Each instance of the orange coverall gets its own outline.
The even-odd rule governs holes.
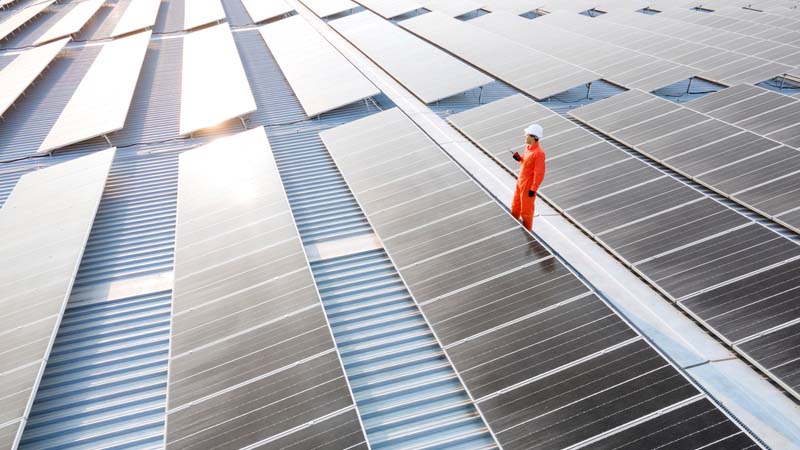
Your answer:
[[[521,166],[515,191],[512,202],[511,213],[516,219],[522,219],[523,224],[528,230],[532,230],[532,226],[534,211],[534,204],[536,195],[529,197],[529,191],[538,192],[539,187],[545,176],[545,154],[537,141],[533,144],[527,146],[520,162]]]

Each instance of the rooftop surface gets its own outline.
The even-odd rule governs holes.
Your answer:
[[[800,10],[796,1],[708,2],[477,0],[191,0],[0,0],[0,351],[0,448],[451,449],[800,449]],[[544,126],[547,173],[538,198],[532,235],[508,213],[518,168],[509,150],[521,150],[524,127],[535,121]]]

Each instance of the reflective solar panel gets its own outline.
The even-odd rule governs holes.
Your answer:
[[[437,11],[452,17],[456,17],[481,8],[483,4],[474,0],[417,0],[422,6],[431,11]]]
[[[301,0],[303,4],[314,12],[318,16],[322,18],[341,13],[358,7],[357,4],[350,0]]]
[[[25,24],[53,4],[56,0],[45,0],[45,1],[31,5],[30,7],[24,8],[13,13],[6,17],[7,18],[0,23],[0,42],[7,37],[17,29]]]
[[[242,3],[251,19],[253,23],[257,23],[287,14],[295,9],[283,0],[242,0]]]
[[[388,19],[422,8],[420,4],[413,0],[357,0],[358,3],[385,18]]]
[[[264,129],[260,127],[212,142],[181,154],[179,168],[175,263],[166,431],[166,449],[209,447],[242,448],[273,440],[289,447],[311,439],[327,441],[332,448],[348,448],[365,443],[360,423],[353,419],[354,404],[334,344]]]
[[[43,71],[63,49],[69,39],[65,38],[45,45],[20,52],[14,59],[0,70],[0,85],[4,87],[0,92],[0,117]]]
[[[256,105],[234,41],[229,26],[225,23],[187,34],[183,39],[183,63],[181,93],[180,124],[179,134],[185,135],[249,113],[256,110]]]
[[[367,55],[425,103],[429,103],[490,83],[492,79],[389,22],[370,12],[361,12],[329,22],[331,26]]]
[[[184,7],[184,13],[183,30],[190,30],[207,24],[221,21],[225,19],[226,15],[222,5],[221,0],[186,0]]]
[[[60,20],[37,39],[33,44],[38,45],[76,33],[81,30],[84,26],[98,11],[104,5],[104,0],[85,0],[76,4],[67,11]]]
[[[159,9],[161,4],[161,0],[131,0],[128,4],[122,16],[111,33],[110,37],[115,37],[123,35],[146,28],[152,27],[155,23]]]
[[[5,237],[0,247],[0,290],[3,294],[0,300],[0,353],[4,355],[3,369],[0,373],[0,420],[9,425],[8,429],[0,429],[0,442],[18,443],[26,414],[32,402],[73,284],[106,182],[116,149],[109,149],[29,173],[21,177],[0,211],[0,232]]]
[[[36,153],[48,153],[65,146],[122,129],[125,122],[151,35],[150,30],[130,36],[114,40],[103,45],[102,49],[38,149]]]
[[[378,89],[308,23],[303,17],[298,15],[261,27],[259,30],[307,115],[311,117],[380,93]]]
[[[600,78],[597,74],[584,70],[512,41],[496,34],[437,12],[431,12],[401,22],[401,26],[426,39],[537,99],[543,99],[574,87]]]
[[[564,448],[606,433],[611,429],[677,403],[700,401],[703,397],[690,384],[565,267],[524,230],[396,108],[321,133],[321,137],[411,291],[501,445],[505,448]],[[393,145],[408,150],[390,155],[376,151],[388,135],[395,137]],[[721,440],[741,433],[732,422]],[[486,130],[479,117],[465,113],[467,120]],[[600,413],[589,413],[599,402],[604,405]],[[680,429],[690,435],[692,425]],[[520,100],[507,100],[508,107]]]

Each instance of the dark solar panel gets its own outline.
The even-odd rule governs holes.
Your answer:
[[[179,162],[175,279],[170,347],[166,440],[168,448],[248,447],[302,426],[311,425],[277,440],[285,445],[302,439],[335,441],[332,448],[345,448],[365,442],[359,422],[352,420],[353,402],[314,283],[263,128],[259,127],[182,154]]]
[[[361,158],[382,149],[387,124],[394,126],[389,134],[411,141],[422,132],[396,108],[325,132],[320,135],[358,199],[459,374],[504,448],[563,448],[583,441],[682,401],[701,399],[702,395],[599,298],[510,217],[431,141],[426,149],[443,162],[414,174],[395,173],[367,183],[370,173],[389,173],[385,170],[419,156],[400,152],[365,164]],[[440,214],[431,199],[441,199],[450,214]],[[403,227],[396,225],[404,219],[401,210],[417,216]],[[629,159],[648,174],[650,169],[639,161]],[[446,201],[447,193],[454,193],[460,200]],[[630,175],[630,170],[619,170],[620,179]],[[394,146],[406,148],[401,139]]]

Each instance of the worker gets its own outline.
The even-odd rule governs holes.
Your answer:
[[[539,140],[543,138],[543,128],[538,124],[534,123],[525,129],[525,138],[526,148],[523,155],[514,152],[513,157],[521,166],[511,206],[511,213],[516,219],[521,220],[525,228],[532,232],[532,226],[534,211],[534,204],[539,187],[545,177],[545,154],[539,144]]]

